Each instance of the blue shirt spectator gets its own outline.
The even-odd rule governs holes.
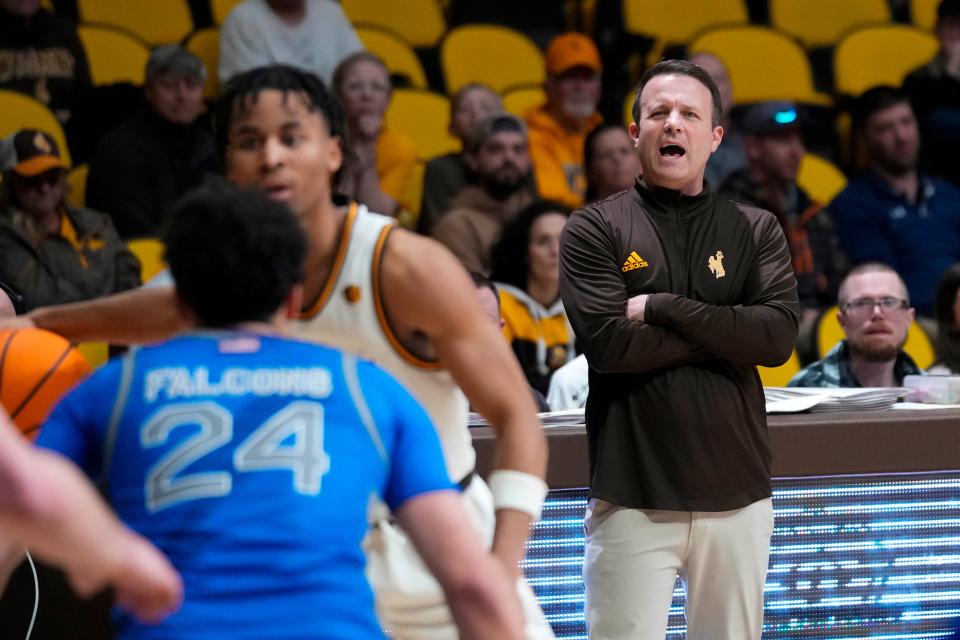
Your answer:
[[[931,316],[936,285],[945,270],[960,259],[960,189],[950,183],[920,173],[917,168],[920,140],[917,121],[906,95],[899,89],[881,86],[869,90],[857,99],[853,107],[853,127],[863,143],[868,169],[854,178],[829,206],[841,246],[853,265],[878,261],[893,267],[905,280],[911,301],[921,315]]]
[[[949,266],[960,259],[960,189],[945,181],[928,176],[919,175],[918,202],[912,202],[873,171],[868,170],[849,182],[847,186],[831,203],[829,207],[841,245],[854,265],[874,260],[890,265],[904,278],[914,306],[923,315],[931,315],[935,291],[939,279]]]

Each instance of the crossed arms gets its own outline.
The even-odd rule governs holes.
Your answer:
[[[731,306],[713,305],[670,293],[655,293],[629,297],[619,266],[616,249],[599,220],[589,215],[574,215],[561,238],[561,291],[568,316],[591,366],[597,371],[609,373],[641,373],[713,358],[720,358],[737,364],[775,366],[785,361],[790,355],[797,335],[798,309],[796,286],[787,246],[781,230],[772,215],[762,219],[757,230],[756,257],[746,278],[742,304]]]

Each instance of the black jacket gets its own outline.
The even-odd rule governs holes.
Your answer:
[[[159,235],[171,205],[186,191],[200,183],[206,174],[216,169],[216,151],[212,135],[196,123],[188,126],[178,125],[163,120],[145,108],[102,137],[91,159],[85,201],[91,207],[109,214],[120,236],[125,239]]]
[[[86,53],[74,27],[66,20],[41,9],[28,20],[0,10],[0,89],[14,90],[30,96],[45,104],[63,120],[83,93],[91,87],[91,79]]]
[[[705,190],[694,198],[664,189],[651,190],[639,182],[636,187],[578,211],[571,218],[561,238],[561,293],[568,316],[591,368],[586,414],[591,470],[591,495],[624,507],[694,511],[720,511],[742,507],[770,495],[770,457],[763,393],[755,365],[779,365],[790,356],[797,334],[798,300],[789,251],[778,221],[768,212],[727,201]],[[643,323],[626,319],[627,300],[639,294],[649,294]]]

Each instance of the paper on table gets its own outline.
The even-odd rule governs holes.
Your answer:
[[[894,404],[892,409],[905,410],[927,410],[950,409],[955,409],[960,408],[960,404],[941,404],[927,403],[905,402]]]
[[[546,412],[537,414],[543,425],[546,428],[562,426],[574,426],[584,424],[584,408],[552,412]],[[468,417],[468,426],[473,427],[488,426],[487,421],[479,413],[471,412]]]
[[[828,397],[823,395],[805,395],[807,396],[771,401],[766,403],[766,414],[792,413],[797,413],[809,410],[818,404],[824,399]]]

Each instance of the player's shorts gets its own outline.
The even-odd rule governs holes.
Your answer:
[[[377,613],[383,626],[398,640],[458,640],[460,636],[446,602],[442,588],[425,566],[408,537],[397,525],[386,518],[377,521],[364,543],[368,561],[367,576],[376,596]],[[491,492],[480,476],[475,476],[462,494],[465,511],[487,548],[492,546],[495,524],[495,514]],[[551,640],[555,637],[529,585],[521,577],[516,585],[524,616],[526,640]]]

